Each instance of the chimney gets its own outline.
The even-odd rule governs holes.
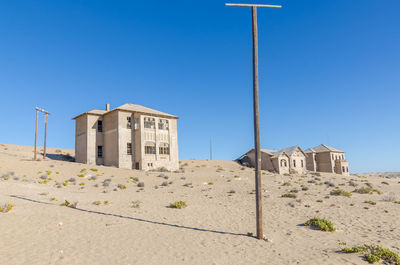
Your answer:
[[[108,102],[106,105],[106,111],[110,111],[110,104]]]

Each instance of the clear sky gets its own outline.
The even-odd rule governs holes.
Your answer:
[[[104,108],[105,103],[110,103],[112,108],[129,102],[150,107],[179,116],[178,133],[180,158],[208,159],[209,153],[209,140],[213,139],[214,159],[233,160],[253,147],[251,32],[250,8],[224,8],[224,1],[216,0],[190,1],[111,1],[21,0],[0,2],[0,88],[1,108],[0,143],[30,145],[34,144],[35,105],[49,110],[48,145],[52,147],[74,148],[74,122],[71,118],[93,108]],[[346,151],[352,172],[381,171],[400,171],[400,0],[338,0],[332,1],[310,0],[254,1],[256,3],[283,4],[282,10],[259,9],[260,89],[261,148],[276,149],[297,145],[305,149],[324,143]],[[43,142],[43,124],[41,119],[39,143]]]

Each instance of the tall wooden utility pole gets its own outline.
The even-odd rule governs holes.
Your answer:
[[[35,138],[34,155],[34,159],[36,162],[37,156],[37,137],[38,119],[38,112],[41,112],[45,114],[45,127],[44,144],[44,148],[43,159],[47,158],[46,157],[46,149],[47,131],[47,117],[50,113],[47,111],[43,109],[37,107],[35,108],[36,112],[36,121],[35,134]]]
[[[263,234],[262,209],[262,196],[261,173],[261,162],[260,141],[259,118],[259,93],[258,70],[258,39],[257,16],[257,8],[273,8],[278,9],[282,7],[278,5],[243,4],[233,4],[227,3],[226,6],[233,7],[251,7],[252,19],[252,29],[253,51],[253,101],[254,123],[254,132],[255,154],[255,159],[256,163],[255,168],[255,175],[256,197],[256,215],[257,239],[263,239],[264,235]]]
[[[38,120],[38,110],[36,107],[35,111],[36,109],[36,119],[35,134],[35,139],[34,154],[34,159],[36,162],[37,156],[37,136]]]

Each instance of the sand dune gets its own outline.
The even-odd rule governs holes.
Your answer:
[[[359,254],[345,254],[337,251],[342,247],[339,242],[346,242],[348,246],[364,244],[379,244],[400,253],[400,204],[393,203],[400,200],[400,179],[386,178],[375,175],[345,177],[333,174],[284,176],[263,172],[263,202],[264,232],[269,241],[261,241],[247,235],[255,230],[254,179],[252,169],[244,168],[231,161],[182,160],[180,164],[185,173],[162,173],[167,177],[159,176],[160,172],[145,172],[108,167],[87,165],[65,161],[74,151],[50,148],[48,152],[54,160],[32,161],[33,147],[0,144],[0,204],[9,203],[15,205],[8,213],[0,213],[1,231],[0,250],[0,264],[330,264],[367,264]],[[321,217],[332,221],[337,230],[333,232],[324,232],[301,225],[311,217]],[[329,195],[334,189],[342,189],[353,193],[351,197]],[[182,209],[169,208],[169,203],[184,200],[188,206]],[[377,189],[373,194],[363,194],[352,192],[358,187]],[[76,208],[60,206],[66,200],[72,203],[77,202]],[[297,198],[284,198],[280,196],[291,191]],[[145,184],[141,189],[134,178]],[[364,201],[377,203],[372,205]]]

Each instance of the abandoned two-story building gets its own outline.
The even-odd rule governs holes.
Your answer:
[[[291,173],[295,173],[302,174],[307,172],[323,172],[340,174],[345,175],[349,175],[348,162],[345,158],[345,152],[326,145],[320,145],[316,147],[308,149],[304,151],[298,146],[289,147],[278,151],[272,150],[261,149],[261,169],[266,170],[280,174]],[[253,149],[236,160],[251,167],[255,167],[255,151]]]
[[[125,104],[111,110],[108,103],[105,110],[92,110],[79,115],[73,118],[76,124],[75,141],[75,160],[80,163],[93,164],[132,169],[148,170],[160,168],[165,168],[171,171],[179,169],[177,131],[177,121],[178,117],[173,115],[135,104]]]
[[[349,175],[349,166],[348,162],[345,158],[345,152],[332,147],[327,145],[321,144],[319,146],[305,150],[307,158],[307,170],[314,172],[326,172],[340,174],[345,175]]]

